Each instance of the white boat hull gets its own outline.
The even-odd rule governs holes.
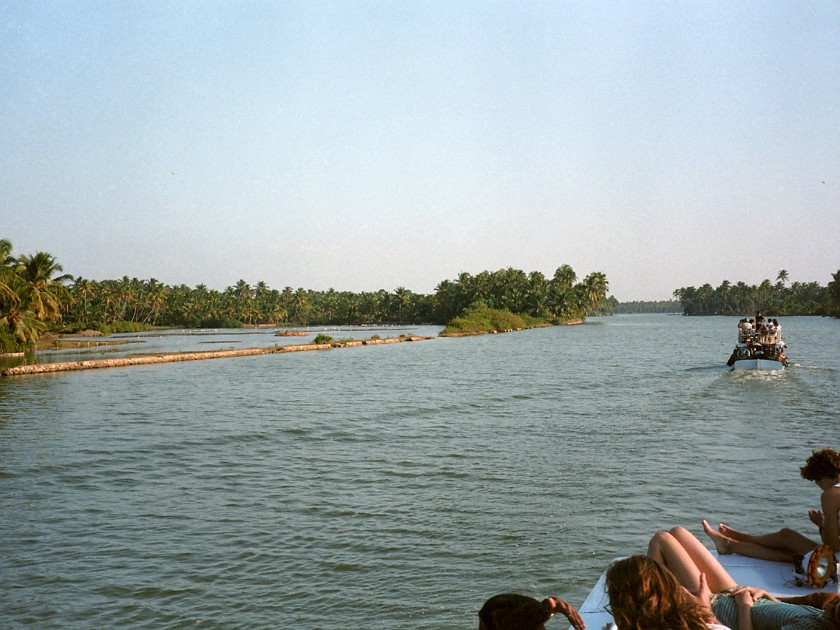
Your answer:
[[[732,370],[760,370],[779,371],[784,370],[785,366],[781,361],[757,358],[752,358],[750,359],[740,359],[735,361],[731,367]]]

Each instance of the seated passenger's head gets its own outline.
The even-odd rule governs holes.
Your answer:
[[[827,448],[817,451],[813,451],[812,455],[806,460],[806,464],[800,470],[801,475],[804,479],[816,482],[826,479],[834,479],[840,476],[840,453],[832,448]]]
[[[479,630],[544,630],[544,624],[551,616],[550,612],[540,602],[533,598],[516,594],[500,594],[492,597],[486,601],[479,613]]]

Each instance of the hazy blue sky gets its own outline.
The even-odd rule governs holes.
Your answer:
[[[0,236],[12,240],[16,254],[47,250],[73,275],[96,279],[135,277],[222,289],[242,278],[253,284],[360,291],[405,287],[424,294],[457,274],[510,267],[550,274],[565,262],[580,275],[604,271],[618,300],[668,299],[677,287],[742,280],[753,284],[787,269],[792,281],[827,283],[840,264],[840,5],[836,0],[775,2],[420,1],[248,2],[186,1],[50,2],[6,0],[0,4]]]

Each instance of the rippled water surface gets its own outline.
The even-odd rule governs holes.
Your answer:
[[[817,487],[799,478],[798,469],[813,448],[840,447],[840,321],[792,317],[782,321],[795,366],[781,374],[730,372],[724,367],[734,341],[737,318],[691,318],[657,315],[589,319],[585,325],[414,343],[0,379],[0,618],[2,627],[295,628],[475,628],[479,605],[493,593],[511,590],[542,597],[553,593],[579,604],[610,559],[642,550],[655,530],[683,523],[699,534],[700,517],[756,529],[809,526],[806,511],[818,503]],[[201,339],[218,347],[245,347],[265,344],[220,335]]]

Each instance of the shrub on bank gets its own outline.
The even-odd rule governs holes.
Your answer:
[[[22,352],[26,349],[25,345],[18,340],[12,331],[6,327],[0,326],[0,354]]]
[[[244,326],[243,322],[232,318],[227,317],[225,318],[211,318],[205,319],[200,322],[199,328],[209,328],[213,329],[220,328],[243,328]]]
[[[57,330],[52,331],[61,334],[74,334],[89,330],[94,330],[106,335],[121,333],[129,333],[146,331],[155,329],[156,327],[149,324],[145,324],[137,322],[121,321],[114,322],[107,324],[98,322],[66,322]]]
[[[466,334],[504,332],[530,327],[524,318],[507,310],[491,309],[481,301],[470,306],[462,315],[451,320],[440,335],[455,334]]]

